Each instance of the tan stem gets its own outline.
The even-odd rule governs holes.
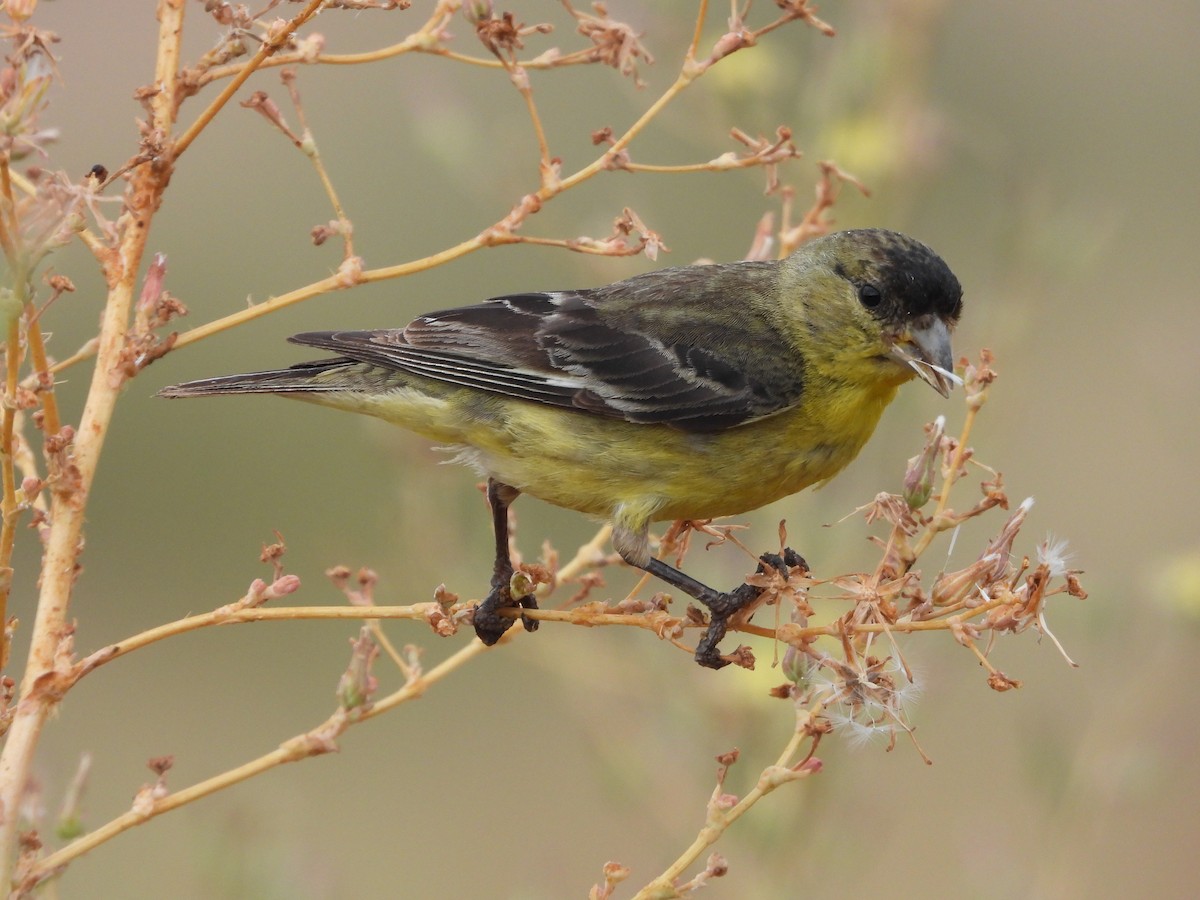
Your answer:
[[[137,169],[130,184],[127,209],[119,223],[121,240],[113,259],[109,291],[100,329],[96,363],[73,449],[73,461],[78,471],[78,479],[62,479],[52,490],[51,523],[42,566],[39,597],[31,633],[29,655],[20,688],[20,697],[0,760],[0,885],[11,885],[20,806],[42,727],[61,699],[55,688],[64,673],[57,671],[59,649],[67,631],[67,614],[80,552],[87,497],[123,380],[121,362],[139,265],[145,249],[150,223],[170,173],[170,161],[163,159]],[[174,109],[174,69],[185,9],[182,0],[160,0],[158,8],[159,30],[156,75],[163,89],[154,106],[154,125],[169,135]]]

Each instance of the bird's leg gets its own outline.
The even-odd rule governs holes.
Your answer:
[[[537,609],[536,598],[532,595],[513,598],[511,591],[511,584],[514,571],[509,550],[508,508],[519,495],[518,489],[489,478],[487,486],[487,499],[492,512],[495,541],[495,559],[490,593],[476,608],[473,620],[476,634],[485,645],[491,646],[499,640],[515,620],[498,614],[498,610],[510,607]],[[537,619],[521,616],[526,631],[535,631],[538,626]]]
[[[763,592],[762,588],[745,583],[728,592],[720,592],[698,581],[666,563],[652,557],[642,568],[654,576],[689,595],[708,608],[711,621],[697,647],[694,659],[703,666],[719,670],[730,662],[719,654],[718,645],[726,633],[730,619],[757,600]],[[769,565],[787,577],[789,567],[802,566],[807,569],[807,564],[801,556],[789,548],[784,550],[782,556],[768,553],[761,556],[756,572],[763,574]]]

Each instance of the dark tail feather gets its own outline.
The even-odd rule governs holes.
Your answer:
[[[326,392],[338,389],[337,383],[321,379],[321,374],[354,362],[343,357],[302,363],[286,368],[254,373],[224,376],[198,380],[166,387],[157,392],[157,396],[168,398],[177,398],[210,395],[220,395],[258,393]]]

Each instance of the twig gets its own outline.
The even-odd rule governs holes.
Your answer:
[[[424,694],[428,689],[489,649],[476,639],[427,672],[415,673],[403,687],[347,717],[341,709],[320,725],[285,742],[276,750],[192,786],[156,799],[149,809],[131,809],[28,868],[22,887],[28,890],[74,859],[139,824],[246,780],[278,766],[334,749],[327,735],[339,734],[351,725],[373,718]],[[320,618],[366,619],[387,617],[390,612],[401,613],[399,617],[414,618],[413,612],[437,604],[419,604],[412,607],[368,607],[256,608],[228,612],[225,621],[257,621],[275,619]],[[218,623],[212,619],[216,612],[162,626],[101,650],[81,662],[89,670],[126,653],[172,635]],[[592,565],[611,531],[607,524],[578,550],[571,560],[559,570],[560,581],[570,580]]]
[[[247,780],[279,766],[337,749],[330,736],[342,733],[347,727],[376,717],[406,702],[423,696],[425,692],[487,649],[476,640],[388,696],[368,707],[355,710],[353,716],[348,716],[340,709],[318,726],[287,741],[274,750],[218,775],[155,799],[147,808],[135,808],[113,819],[59,850],[38,861],[28,869],[21,888],[29,890],[73,860],[135,826]],[[357,608],[360,618],[370,610]]]
[[[0,500],[0,595],[0,629],[7,621],[7,602],[12,586],[13,571],[11,565],[19,509],[16,494],[14,427],[18,406],[17,394],[21,356],[20,339],[20,308],[25,305],[20,297],[12,296],[6,331],[5,357],[6,361],[3,418],[0,427],[0,462],[2,493]],[[7,633],[0,635],[0,669],[5,668],[9,657]],[[25,272],[14,272],[15,289],[23,294],[26,286]]]
[[[661,874],[636,894],[634,900],[664,900],[681,896],[676,888],[677,879],[710,847],[719,840],[727,829],[753,807],[756,803],[781,785],[799,780],[820,771],[820,763],[811,757],[811,752],[799,763],[792,762],[804,741],[813,737],[808,727],[820,710],[816,708],[799,714],[797,727],[775,763],[762,772],[754,788],[739,801],[729,806],[730,797],[722,794],[724,771],[709,802],[707,820],[690,846]]]
[[[251,60],[241,65],[240,70],[210,104],[172,144],[172,159],[177,160],[255,71],[262,66],[263,62],[277,52],[293,34],[319,12],[326,0],[309,0],[308,5],[274,34],[271,39],[264,42]],[[163,83],[166,77],[173,79],[178,69],[178,42],[173,51],[174,65],[165,73],[160,72],[159,84]]]
[[[56,690],[66,673],[60,670],[60,644],[70,638],[67,615],[74,581],[88,493],[123,380],[121,364],[137,273],[159,197],[170,176],[170,164],[144,165],[133,173],[118,258],[122,267],[110,274],[109,293],[102,317],[96,363],[71,458],[73,478],[59,480],[52,488],[50,532],[46,542],[37,607],[31,632],[29,655],[20,688],[21,697],[0,758],[0,885],[11,884],[19,821],[18,807],[25,788],[42,726],[62,696]],[[163,89],[152,101],[153,127],[163,134],[169,134],[174,107],[173,79],[182,31],[183,5],[179,0],[160,0],[156,72]]]

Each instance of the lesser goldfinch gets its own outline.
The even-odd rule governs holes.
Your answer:
[[[948,397],[952,366],[951,333],[962,311],[961,286],[945,262],[926,245],[894,231],[868,229],[839,232],[811,241],[784,260],[670,267],[597,288],[515,294],[420,316],[401,329],[306,333],[289,339],[338,355],[277,370],[194,381],[163,389],[162,397],[269,392],[378,417],[460,450],[458,458],[486,475],[496,543],[491,592],[474,612],[475,633],[487,644],[495,644],[514,620],[502,607],[536,608],[533,596],[513,596],[507,508],[521,492],[612,522],[614,547],[624,560],[699,600],[710,609],[710,626],[696,653],[697,662],[716,669],[728,663],[717,648],[730,616],[758,597],[758,590],[715,591],[651,555],[647,529],[654,520],[705,519],[743,513],[833,477],[857,455],[900,385],[916,376]]]

